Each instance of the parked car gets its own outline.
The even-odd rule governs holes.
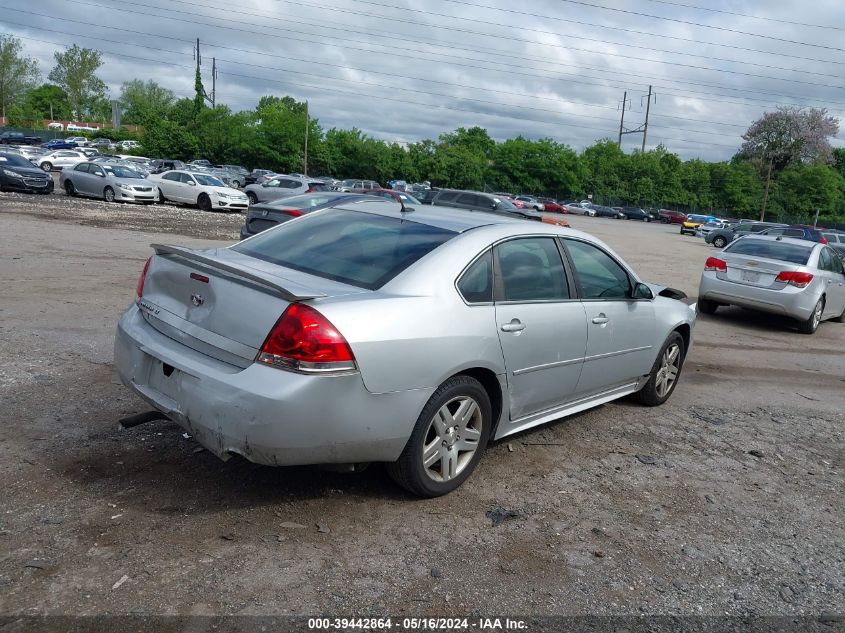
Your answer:
[[[362,192],[366,190],[380,189],[381,185],[377,181],[367,180],[348,179],[342,181],[337,187],[338,190],[348,192]]]
[[[538,198],[538,201],[543,204],[544,211],[548,212],[559,213],[564,213],[564,207],[558,203],[554,200],[549,198]]]
[[[544,211],[545,209],[544,204],[542,203],[536,198],[532,196],[522,195],[514,197],[514,199],[523,203],[523,208],[532,208],[538,211]]]
[[[593,211],[592,215],[596,217],[606,217],[616,219],[625,219],[625,215],[620,211],[618,211],[610,207],[595,204],[591,204],[589,208]]]
[[[236,165],[219,165],[215,167],[227,175],[226,181],[228,185],[237,189],[241,189],[247,185],[246,178],[250,173],[246,168]]]
[[[687,220],[687,215],[683,213],[675,211],[662,209],[658,212],[658,216],[661,222],[667,224],[681,224]]]
[[[158,202],[170,201],[194,205],[204,211],[236,209],[234,210],[244,210],[248,208],[249,202],[246,195],[239,191],[225,186],[223,182],[211,175],[178,170],[175,170],[151,175],[147,178],[157,187]]]
[[[156,159],[151,161],[151,166],[152,168],[150,173],[161,173],[172,170],[180,170],[184,169],[185,165],[182,161],[171,159]]]
[[[54,139],[42,144],[41,143],[41,147],[51,152],[58,150],[67,149],[73,149],[77,148],[77,144],[73,142],[69,142],[63,139]]]
[[[100,155],[100,153],[97,148],[91,147],[80,147],[76,149],[90,159],[91,158]]]
[[[433,203],[434,198],[441,189],[435,188],[431,188],[426,190],[417,190],[414,195],[419,200],[421,204],[429,205]]]
[[[81,152],[69,150],[58,150],[37,157],[38,166],[45,172],[49,172],[55,169],[60,170],[67,167],[71,167],[82,161],[86,161],[88,157]]]
[[[157,199],[157,191],[155,186],[136,171],[126,166],[104,163],[82,162],[71,168],[64,169],[59,178],[59,186],[70,196],[78,195],[101,198],[108,202],[137,202],[152,205]]]
[[[842,261],[828,245],[778,236],[749,235],[731,243],[716,257],[708,257],[700,281],[698,307],[701,312],[712,315],[721,305],[734,305],[755,310],[788,316],[798,320],[798,329],[805,334],[813,334],[823,320],[831,319],[845,323],[845,274]]]
[[[388,189],[365,190],[365,194],[377,196],[407,205],[418,205],[422,203],[417,198],[406,192]]]
[[[116,144],[116,148],[117,147],[124,150],[130,150],[137,149],[141,147],[141,143],[137,141],[133,140],[123,140]]]
[[[835,231],[826,231],[822,234],[827,240],[830,247],[837,251],[841,256],[845,256],[845,232]]]
[[[86,137],[80,136],[75,136],[73,137],[69,137],[64,140],[68,142],[72,142],[76,143],[78,147],[85,147],[89,145],[89,141]]]
[[[708,232],[705,236],[705,242],[711,244],[717,248],[722,248],[738,237],[753,233],[759,233],[769,228],[783,226],[787,225],[766,222],[740,221],[739,223],[723,229],[715,229]]]
[[[530,208],[518,208],[505,197],[482,192],[440,189],[431,203],[435,206],[443,206],[474,211],[490,211],[503,214],[512,217],[517,217],[567,227],[568,223],[565,219],[551,215],[547,215]]]
[[[647,222],[651,222],[655,220],[655,216],[639,207],[621,207],[621,213],[629,220],[638,220]]]
[[[695,235],[698,237],[704,238],[710,231],[729,228],[735,223],[722,220],[719,220],[714,222],[709,222],[699,225],[695,230]]]
[[[227,248],[199,250],[157,244],[137,283],[137,299],[120,318],[115,337],[115,364],[122,382],[221,459],[235,453],[256,463],[271,465],[386,462],[392,479],[416,495],[432,497],[452,492],[471,476],[489,442],[631,394],[648,407],[663,404],[677,387],[697,314],[673,293],[644,283],[626,263],[603,243],[585,233],[510,219],[492,212],[451,212],[420,206],[411,215],[376,200],[350,209],[339,207],[310,214]]]
[[[568,204],[564,204],[563,207],[565,213],[576,215],[584,215],[592,217],[595,216],[595,212],[592,208],[583,206],[578,203],[572,203]]]
[[[827,238],[823,235],[822,231],[816,228],[800,225],[790,225],[783,227],[775,227],[763,230],[758,234],[763,235],[788,237],[822,243],[828,243]]]
[[[247,185],[244,190],[251,204],[273,200],[288,196],[317,191],[328,191],[329,187],[321,181],[309,179],[303,179],[290,176],[278,176],[262,184]]]
[[[7,145],[36,145],[41,144],[42,140],[41,137],[24,135],[23,133],[7,131],[0,133],[0,144]]]
[[[343,205],[347,207],[361,203],[370,203],[373,199],[365,194],[330,191],[309,193],[257,204],[250,207],[244,225],[240,230],[240,239],[245,239],[277,225],[312,212],[327,208]]]
[[[249,175],[245,176],[245,186],[250,184],[254,184],[258,182],[261,177],[275,175],[275,173],[270,170],[258,169],[254,169]]]
[[[0,152],[0,192],[11,191],[18,191],[47,194],[52,192],[54,187],[53,179],[42,170],[34,166],[31,161],[21,155],[4,152]]]
[[[89,147],[94,147],[100,149],[111,150],[114,146],[114,142],[107,138],[101,137],[92,139],[89,143]]]
[[[199,166],[210,167],[213,165],[212,164],[209,160],[205,159],[194,159],[196,160],[192,160],[187,164],[192,165]]]

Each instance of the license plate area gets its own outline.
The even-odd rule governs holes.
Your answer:
[[[183,372],[168,364],[152,357],[150,365],[148,384],[150,387],[167,396],[173,398],[179,393],[183,376]]]
[[[760,279],[760,273],[755,271],[741,270],[741,277],[742,281],[750,283],[759,283]]]

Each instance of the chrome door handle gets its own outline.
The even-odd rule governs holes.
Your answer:
[[[609,318],[603,313],[601,313],[597,316],[592,318],[592,323],[597,324],[605,324],[609,322]]]
[[[515,318],[509,323],[503,324],[500,326],[502,331],[507,332],[518,332],[524,330],[526,326],[517,319]]]

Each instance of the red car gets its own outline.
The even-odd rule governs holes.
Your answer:
[[[363,190],[363,194],[374,195],[388,199],[392,199],[403,204],[415,204],[417,205],[422,204],[419,200],[407,192],[388,189],[370,189],[368,190]]]
[[[566,213],[565,207],[554,200],[545,198],[539,198],[539,201],[543,203],[545,212]]]
[[[658,213],[661,222],[671,224],[683,224],[687,219],[687,215],[683,213],[675,211],[661,209]]]

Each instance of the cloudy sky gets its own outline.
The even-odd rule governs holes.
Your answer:
[[[741,133],[765,111],[785,104],[824,107],[845,121],[845,20],[841,0],[535,0],[259,0],[117,0],[0,0],[0,31],[19,36],[46,76],[54,65],[53,52],[74,43],[102,51],[105,62],[99,73],[117,99],[123,80],[153,79],[181,96],[193,96],[194,41],[200,37],[203,79],[210,90],[211,60],[217,57],[217,101],[237,110],[251,109],[263,94],[287,95],[309,100],[311,112],[325,127],[356,127],[379,139],[410,142],[436,136],[460,126],[482,125],[496,140],[521,135],[531,138],[548,137],[580,150],[601,137],[617,138],[623,92],[629,95],[624,127],[634,130],[643,122],[649,84],[656,95],[651,105],[647,147],[662,143],[684,158],[728,159],[739,145]],[[625,150],[640,146],[642,136],[625,135]],[[845,146],[845,125],[834,145]]]

